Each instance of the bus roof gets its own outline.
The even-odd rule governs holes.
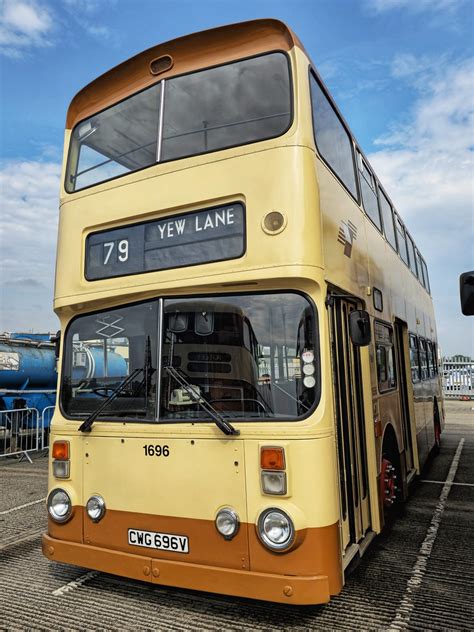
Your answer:
[[[71,129],[81,120],[163,79],[265,52],[275,50],[283,50],[288,51],[296,45],[303,48],[297,37],[285,23],[274,19],[260,19],[224,26],[184,36],[155,46],[129,59],[103,74],[78,92],[70,104],[67,115],[66,128]],[[152,74],[150,67],[151,62],[162,56],[169,56],[173,59],[171,68],[157,75]]]

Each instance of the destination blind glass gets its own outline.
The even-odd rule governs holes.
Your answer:
[[[240,202],[190,213],[171,216],[154,221],[134,224],[111,230],[92,233],[87,237],[86,246],[85,276],[88,281],[180,267],[237,258],[245,253],[245,218],[244,207]]]

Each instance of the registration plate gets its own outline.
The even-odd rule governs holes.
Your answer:
[[[135,529],[128,529],[128,542],[130,545],[156,549],[181,553],[189,553],[189,541],[187,536],[139,530]]]

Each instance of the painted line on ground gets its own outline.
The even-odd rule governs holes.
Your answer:
[[[25,543],[40,537],[44,534],[47,528],[43,528],[43,529],[35,531],[24,536],[19,538],[16,535],[14,538],[10,538],[0,544],[0,553],[19,544]]]
[[[393,620],[387,631],[391,632],[408,629],[411,615],[414,608],[414,594],[420,589],[437,535],[446,504],[458,467],[465,439],[463,437],[458,445],[454,456],[445,482],[425,537],[420,547],[419,552],[408,581],[404,596],[398,607]]]
[[[24,504],[7,510],[1,511],[0,510],[0,515],[4,515],[35,505],[44,502],[46,499],[46,497],[41,498],[41,499]]]
[[[94,578],[101,573],[98,571],[91,571],[70,582],[56,590],[52,591],[52,596],[61,596],[81,586],[86,582]]]
[[[33,476],[41,475],[48,476],[48,472],[46,469],[30,468],[18,468],[13,465],[11,466],[6,466],[0,467],[0,472],[5,473],[16,474],[20,473],[22,474],[35,475]]]
[[[446,481],[440,481],[424,479],[420,479],[422,480],[419,482],[425,483],[438,484],[447,485]],[[453,483],[449,483],[450,486],[459,486],[474,487],[474,483],[473,483],[451,482]]]

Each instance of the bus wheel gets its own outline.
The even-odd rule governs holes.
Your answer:
[[[398,479],[397,470],[395,466],[387,455],[384,455],[382,461],[381,476],[384,512],[384,513],[388,514],[397,500],[397,494],[399,490],[397,485]]]

